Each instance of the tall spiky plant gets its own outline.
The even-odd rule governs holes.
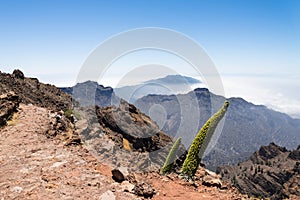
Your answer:
[[[183,164],[182,168],[181,175],[189,179],[193,178],[198,168],[203,154],[218,124],[224,116],[226,112],[229,105],[229,101],[225,101],[225,102],[221,109],[217,112],[211,117],[210,117],[200,130],[193,141],[191,145],[186,158]],[[205,143],[204,141],[205,138]]]
[[[164,163],[163,167],[162,167],[160,172],[164,175],[170,173],[172,170],[173,165],[176,158],[177,153],[180,145],[181,143],[181,138],[182,137],[178,138],[172,146]]]

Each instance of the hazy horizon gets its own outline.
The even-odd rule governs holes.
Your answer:
[[[289,76],[284,77],[274,76],[262,76],[258,77],[253,75],[236,75],[229,74],[225,75],[220,75],[223,81],[223,85],[225,90],[225,98],[240,97],[249,102],[253,103],[257,105],[264,105],[273,110],[285,113],[289,115],[294,118],[300,118],[300,101],[297,100],[300,99],[300,94],[294,93],[300,85],[296,77],[292,78]],[[65,82],[62,84],[57,84],[46,78],[44,78],[48,75],[40,76],[29,76],[24,72],[26,76],[38,78],[41,82],[46,83],[52,84],[58,87],[73,87],[76,83],[76,78],[75,78],[69,82]],[[104,79],[102,83],[98,81],[98,84],[108,87],[116,88],[120,77],[115,77],[115,79]],[[200,88],[209,88],[202,79],[201,77],[197,76],[191,76],[183,74],[182,75],[194,78],[203,82],[199,84],[190,85],[191,89]],[[147,79],[143,79],[125,86],[131,86],[153,79],[149,78]],[[285,85],[285,87],[279,88],[278,85]],[[61,74],[61,78],[65,76],[65,74]],[[7,71],[4,73],[13,73],[8,71]],[[157,77],[157,78],[162,78],[166,76]],[[287,87],[290,90],[286,90]],[[182,93],[188,92],[190,91],[186,91]]]

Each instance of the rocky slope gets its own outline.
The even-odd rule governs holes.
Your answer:
[[[87,146],[94,151],[98,158],[105,161],[113,166],[126,166],[131,171],[158,171],[162,165],[170,147],[172,144],[172,138],[160,131],[156,123],[152,121],[149,117],[140,112],[137,108],[123,100],[121,100],[119,107],[111,106],[105,108],[95,107],[97,108],[90,107],[82,108],[78,111],[84,120],[80,120],[76,125],[79,133]],[[180,152],[184,152],[183,148]]]
[[[229,181],[237,187],[240,192],[247,194],[250,196],[263,197],[271,197],[271,199],[282,199],[292,197],[290,198],[300,199],[300,144],[296,150],[290,151],[273,143],[267,146],[263,146],[247,160],[238,164],[238,166],[223,166],[218,169],[224,180]]]
[[[55,86],[47,84],[40,83],[37,78],[26,78],[23,73],[19,70],[14,70],[13,74],[3,73],[0,70],[0,94],[2,94],[10,92],[14,92],[20,99],[21,103],[37,105],[38,106],[48,108],[55,110],[62,110],[64,111],[72,107],[72,100],[71,96],[63,92]]]

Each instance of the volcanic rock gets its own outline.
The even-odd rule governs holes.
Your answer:
[[[164,133],[160,131],[156,123],[152,121],[149,117],[142,113],[132,105],[122,100],[119,106],[110,106],[105,108],[95,107],[90,107],[80,108],[79,112],[83,119],[78,121],[76,125],[77,132],[88,147],[93,150],[98,158],[110,164],[113,168],[117,168],[121,166],[127,167],[129,172],[138,171],[155,171],[160,169],[164,162],[172,143],[172,139]]]
[[[63,92],[59,89],[52,85],[40,83],[37,78],[26,78],[23,73],[19,70],[14,70],[13,74],[9,74],[0,72],[0,95],[7,93],[11,91],[15,93],[19,98],[21,103],[27,104],[31,104],[57,111],[61,110],[65,111],[72,107],[72,97],[69,95]]]
[[[17,108],[19,107],[19,101],[20,103],[19,97],[12,92],[8,92],[10,93],[7,93],[0,95],[0,126],[1,126],[5,125],[8,119],[12,116],[14,112],[17,112]]]
[[[112,172],[112,177],[115,181],[119,182],[123,182],[123,181],[127,180],[127,178],[129,174],[128,169],[125,167],[118,167],[120,168],[113,169]]]
[[[152,198],[156,193],[154,188],[149,184],[145,182],[141,182],[141,183],[136,184],[133,190],[134,190],[134,193],[139,196],[142,196],[146,198]]]
[[[206,186],[212,187],[216,187],[220,188],[222,187],[222,183],[219,175],[218,175],[214,172],[207,170],[205,170],[205,174],[202,180],[202,184]]]
[[[16,68],[13,72],[14,77],[20,79],[24,79],[25,78],[24,74],[21,70],[17,69]]]
[[[223,180],[229,181],[243,193],[253,196],[275,199],[282,199],[287,198],[291,195],[300,195],[300,185],[299,183],[300,177],[299,173],[300,169],[299,149],[291,151],[290,151],[273,143],[267,146],[263,146],[247,160],[238,164],[238,166],[229,166],[227,165],[219,168],[218,171],[221,175]]]

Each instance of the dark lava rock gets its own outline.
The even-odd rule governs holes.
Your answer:
[[[118,167],[120,168],[113,169],[112,172],[112,178],[117,182],[122,182],[126,180],[127,180],[127,178],[129,175],[128,169],[125,167]]]
[[[14,70],[13,75],[9,74],[0,72],[0,94],[3,94],[12,91],[19,97],[20,103],[31,104],[42,107],[48,108],[52,110],[56,110],[57,111],[62,110],[66,111],[72,107],[72,97],[62,91],[56,87],[52,85],[40,83],[38,79],[34,78],[26,78],[23,73],[19,70]]]
[[[16,112],[20,102],[19,97],[12,92],[8,92],[10,93],[7,93],[0,95],[0,126],[2,126],[6,124],[7,120]]]
[[[275,157],[284,152],[287,152],[287,149],[285,147],[281,147],[273,143],[269,143],[271,144],[267,146],[262,146],[259,150],[258,152],[260,157],[265,160],[271,159]]]
[[[220,179],[220,176],[218,175],[214,172],[208,171],[210,170],[205,170],[204,176],[202,178],[202,184],[209,187],[215,187],[220,188],[222,187],[222,183]]]
[[[291,152],[288,157],[294,160],[298,160],[299,162],[300,158],[300,150],[298,147],[297,149]]]
[[[299,181],[300,173],[300,160],[298,156],[299,150],[290,151],[273,143],[269,144],[271,145],[261,147],[259,151],[255,152],[249,159],[238,164],[238,166],[228,166],[228,165],[218,168],[218,173],[220,173],[223,180],[231,182],[242,193],[248,194],[250,196],[260,197],[274,199],[284,199],[289,197],[289,195],[296,195],[300,196],[300,186]]]
[[[24,74],[21,70],[17,69],[16,68],[13,72],[13,75],[16,77],[14,78],[23,79],[25,78]]]
[[[145,197],[146,198],[152,198],[156,193],[155,189],[149,184],[144,182],[140,182],[142,183],[137,183],[134,188],[133,190],[136,195]]]

